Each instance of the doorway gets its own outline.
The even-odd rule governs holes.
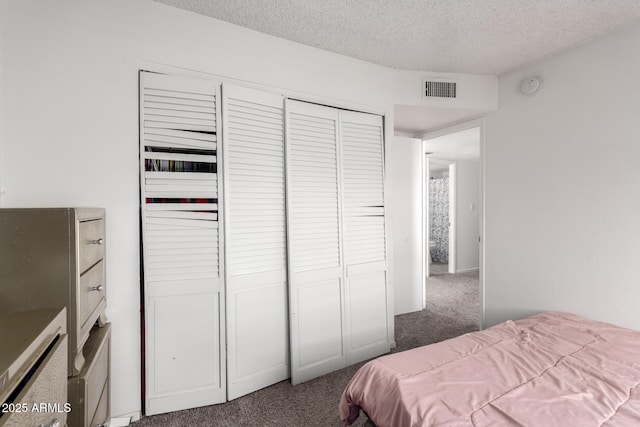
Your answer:
[[[420,135],[423,140],[424,164],[423,198],[424,286],[424,307],[428,307],[429,285],[446,279],[447,283],[455,283],[458,277],[466,280],[473,278],[478,284],[479,304],[477,308],[481,327],[483,323],[482,315],[483,311],[482,246],[483,223],[482,208],[483,193],[482,178],[483,174],[482,165],[483,131],[484,121],[481,119]]]

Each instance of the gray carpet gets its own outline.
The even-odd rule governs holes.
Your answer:
[[[448,274],[448,269],[449,265],[447,263],[437,262],[432,262],[430,266],[430,271],[431,275]]]
[[[337,413],[338,402],[345,386],[361,364],[357,364],[293,387],[288,380],[223,404],[146,417],[132,425],[138,427],[159,426],[166,427],[205,426],[210,427],[271,426],[322,427],[341,426]],[[477,271],[455,275],[443,274],[430,277],[427,283],[427,308],[419,312],[395,316],[395,337],[397,345],[393,352],[400,351],[440,341],[479,329],[479,284]],[[362,414],[354,425],[364,426],[367,420]]]

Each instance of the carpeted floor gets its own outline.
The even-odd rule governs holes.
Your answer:
[[[447,263],[437,262],[432,262],[430,266],[430,269],[431,275],[448,274],[448,269],[449,265]]]
[[[337,413],[337,406],[344,387],[362,364],[357,364],[293,387],[289,381],[282,382],[226,403],[143,418],[132,425],[136,427],[160,426],[165,427],[203,426],[212,427],[278,426],[313,427],[341,426]],[[479,290],[478,271],[467,273],[434,275],[427,280],[427,308],[419,312],[395,316],[395,337],[397,346],[392,353],[444,340],[479,329]],[[364,426],[367,420],[362,414],[354,426]]]

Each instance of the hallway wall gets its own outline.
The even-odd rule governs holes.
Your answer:
[[[456,235],[456,272],[460,272],[467,271],[479,268],[479,243],[478,239],[480,231],[479,222],[480,165],[478,160],[456,161],[456,222],[457,226]]]

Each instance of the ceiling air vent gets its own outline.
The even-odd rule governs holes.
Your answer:
[[[428,80],[426,78],[423,82],[423,97],[428,98],[456,98],[457,82],[445,81]]]

